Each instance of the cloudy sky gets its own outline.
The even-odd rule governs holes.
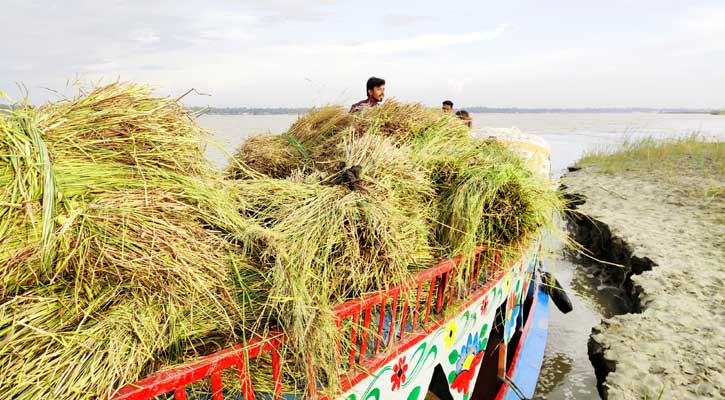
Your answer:
[[[96,81],[131,80],[151,83],[163,95],[180,94],[193,87],[212,96],[190,96],[187,104],[222,106],[286,106],[301,107],[330,103],[349,103],[364,97],[364,82],[371,74],[387,79],[386,94],[408,101],[419,101],[433,105],[448,97],[461,105],[548,107],[644,106],[651,107],[725,107],[725,0],[702,1],[647,0],[413,1],[409,2],[322,0],[224,1],[58,1],[0,0],[0,89],[16,100],[20,95],[18,83],[26,86],[34,103],[59,96],[46,88],[67,94],[67,80]]]

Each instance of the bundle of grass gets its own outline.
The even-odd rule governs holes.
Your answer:
[[[353,116],[353,131],[360,133],[373,133],[392,138],[401,143],[411,143],[427,130],[436,128],[442,122],[449,124],[455,124],[457,119],[445,115],[436,110],[429,109],[419,103],[400,103],[394,99],[390,99],[376,107],[367,109]]]
[[[433,258],[430,246],[430,229],[432,189],[423,170],[414,167],[406,148],[396,147],[390,140],[379,136],[367,135],[360,138],[350,137],[341,144],[340,172],[333,174],[322,174],[285,180],[259,179],[238,182],[239,192],[245,197],[246,215],[268,228],[277,236],[276,247],[271,247],[259,257],[269,262],[272,287],[268,304],[280,318],[281,326],[288,335],[292,357],[309,365],[308,380],[324,379],[326,389],[333,393],[338,387],[339,370],[336,341],[341,339],[331,312],[332,307],[348,299],[404,282],[409,275],[409,267],[429,265]]]
[[[421,133],[412,144],[411,156],[416,164],[428,171],[428,177],[439,194],[448,189],[453,185],[456,178],[471,165],[476,164],[474,160],[482,147],[485,143],[472,140],[469,136],[468,128],[462,127],[457,120],[454,124],[449,120],[441,120]]]
[[[471,254],[480,244],[502,252],[505,257],[517,254],[544,228],[554,229],[554,212],[563,208],[563,203],[551,184],[529,171],[513,153],[499,145],[491,143],[479,146],[475,156],[469,158],[467,166],[456,174],[451,185],[440,194],[440,208],[439,225],[437,236],[440,243],[452,254]]]
[[[417,160],[425,160],[424,167],[428,169],[438,158],[431,159],[427,156],[439,157],[440,154],[452,154],[454,147],[469,139],[469,128],[457,118],[445,115],[436,110],[428,109],[417,103],[409,104],[401,103],[392,99],[374,108],[366,109],[359,113],[349,114],[344,108],[331,106],[315,110],[302,117],[287,131],[286,136],[304,156],[309,157],[318,171],[333,172],[337,169],[338,160],[343,156],[340,144],[349,138],[359,138],[365,135],[376,135],[389,138],[396,146],[410,146],[415,153],[421,153]]]
[[[367,135],[359,139],[351,138],[342,144],[343,157],[340,161],[340,172],[333,174],[321,174],[284,180],[260,179],[238,182],[237,187],[245,203],[244,216],[254,219],[277,235],[278,243],[293,259],[292,263],[302,266],[301,270],[309,270],[311,265],[318,264],[317,270],[335,268],[337,276],[324,284],[337,286],[331,298],[337,301],[361,294],[368,285],[384,285],[397,283],[377,276],[361,279],[360,273],[374,268],[392,266],[404,272],[409,265],[419,264],[418,254],[425,254],[426,260],[430,260],[429,236],[433,190],[428,181],[424,170],[416,168],[408,156],[408,149],[394,146],[390,140],[377,136]],[[354,182],[342,176],[355,169]],[[317,241],[321,245],[310,245],[310,241]]]
[[[290,128],[286,133],[306,149],[312,144],[319,144],[334,136],[349,126],[352,120],[351,116],[345,108],[338,106],[327,106],[312,110],[307,114],[299,118]]]
[[[296,148],[292,143],[288,135],[260,135],[248,138],[239,148],[233,158],[232,162],[226,171],[226,176],[231,179],[242,179],[254,177],[249,170],[275,178],[285,178],[290,176],[294,170],[304,165],[305,161],[301,148]]]
[[[71,232],[59,237],[57,232],[66,233],[73,224],[80,225],[85,214],[107,206],[95,204],[96,198],[110,198],[109,210],[115,210],[121,201],[113,200],[113,195],[134,192],[137,200],[154,216],[154,191],[190,209],[199,208],[199,222],[220,227],[234,233],[244,222],[231,210],[226,212],[218,205],[227,201],[226,196],[211,183],[202,183],[197,177],[210,178],[213,171],[203,157],[200,142],[203,132],[190,123],[179,106],[171,100],[151,98],[143,87],[114,84],[94,91],[73,101],[57,103],[35,109],[28,107],[19,107],[10,115],[0,120],[0,145],[3,151],[0,157],[0,197],[2,224],[0,230],[2,277],[0,284],[0,298],[8,294],[20,293],[26,288],[57,278],[69,263],[59,261],[58,250],[77,256],[84,254],[68,250],[80,245]],[[188,219],[183,209],[178,218]],[[135,260],[137,266],[145,261]],[[159,223],[159,228],[170,224]],[[138,235],[147,235],[139,229]],[[90,263],[94,260],[80,257]]]
[[[0,328],[1,397],[32,399],[50,395],[57,398],[82,399],[102,397],[152,371],[158,359],[173,359],[211,332],[232,338],[246,326],[245,305],[267,295],[263,281],[242,287],[244,276],[253,272],[237,243],[264,232],[239,215],[233,192],[226,189],[220,177],[202,156],[203,131],[193,124],[175,101],[151,97],[148,88],[115,83],[71,100],[40,107],[20,106],[0,117]]]
[[[116,290],[115,295],[122,298],[104,299],[108,304],[91,314],[81,309],[71,320],[60,320],[51,316],[41,305],[45,302],[57,307],[67,307],[73,300],[66,298],[41,298],[39,303],[30,303],[38,309],[31,316],[26,310],[13,308],[9,303],[0,308],[0,330],[9,330],[8,342],[0,352],[0,392],[4,397],[17,399],[60,398],[103,398],[112,394],[115,388],[134,381],[153,371],[159,360],[168,357],[177,358],[178,348],[188,348],[187,344],[193,338],[198,338],[219,327],[218,315],[203,297],[185,299],[183,303],[162,293],[150,296],[137,296],[130,290]],[[63,329],[63,323],[70,326]]]

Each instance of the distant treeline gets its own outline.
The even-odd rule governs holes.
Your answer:
[[[290,114],[299,114],[306,113],[311,108],[293,108],[285,107],[263,108],[239,107],[188,107],[191,111],[204,114],[225,115],[267,115]]]
[[[474,106],[472,107],[456,107],[456,109],[463,109],[471,113],[641,113],[692,113],[696,114],[707,113],[718,113],[709,109],[696,109],[674,108],[661,109],[653,108],[541,108],[522,108],[512,107],[502,108],[492,107]],[[267,108],[245,107],[190,107],[189,110],[203,114],[226,115],[264,115],[287,114],[302,114],[307,112],[311,108],[299,108],[281,107]]]

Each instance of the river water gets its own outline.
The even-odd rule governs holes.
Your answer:
[[[600,320],[626,311],[620,289],[607,285],[586,260],[567,254],[562,249],[547,257],[547,268],[552,271],[570,296],[575,310],[564,316],[552,305],[547,346],[540,379],[535,398],[553,400],[574,399],[579,400],[598,399],[595,376],[587,355],[587,343],[591,330]],[[575,113],[473,114],[474,127],[516,127],[525,132],[542,136],[551,147],[552,171],[556,178],[587,151],[601,146],[619,143],[626,137],[652,136],[660,138],[687,135],[694,132],[725,141],[725,117],[702,114],[604,113],[591,114]],[[205,115],[197,119],[201,126],[213,132],[218,145],[207,147],[206,156],[221,169],[228,163],[228,156],[249,136],[262,133],[282,133],[296,120],[297,115]]]

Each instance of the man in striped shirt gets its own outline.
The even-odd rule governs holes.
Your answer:
[[[360,111],[366,107],[374,107],[383,101],[385,89],[385,80],[377,77],[370,77],[367,81],[367,98],[352,105],[350,109],[350,113],[354,113]]]

